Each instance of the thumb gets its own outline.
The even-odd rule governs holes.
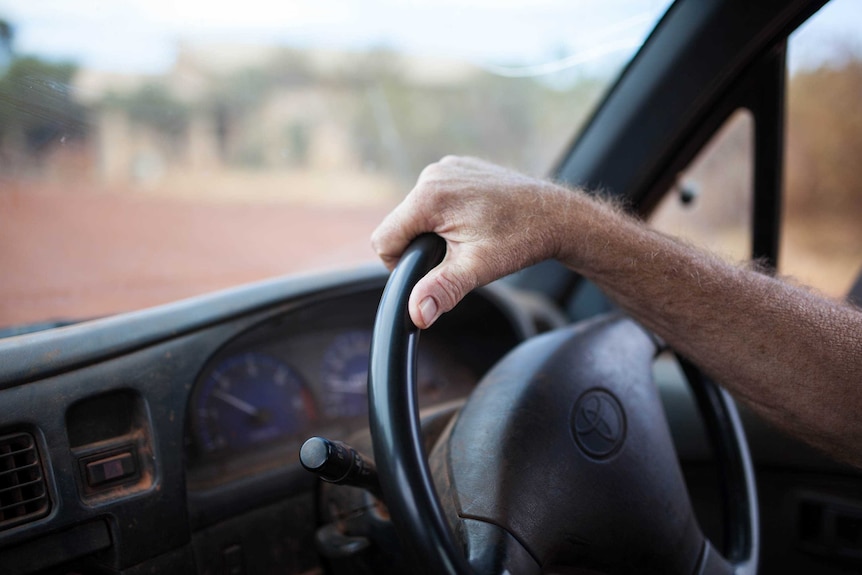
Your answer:
[[[460,266],[449,260],[447,255],[443,262],[433,269],[415,285],[409,299],[408,306],[410,316],[414,324],[421,329],[427,329],[444,313],[454,308],[464,296],[477,286],[476,276]]]

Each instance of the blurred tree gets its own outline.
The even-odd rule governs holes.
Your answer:
[[[263,161],[264,151],[261,143],[256,138],[246,139],[236,136],[244,131],[243,126],[250,113],[263,103],[275,84],[273,71],[262,66],[258,68],[245,68],[214,80],[205,100],[204,107],[211,113],[215,120],[219,151],[222,160],[229,164],[249,166],[259,166]]]
[[[543,175],[550,167],[549,158],[573,135],[598,95],[603,82],[585,77],[556,88],[534,78],[505,78],[478,69],[451,82],[425,83],[407,80],[406,68],[393,55],[383,67],[379,58],[370,61],[367,67],[357,66],[351,72],[352,81],[365,83],[365,97],[355,116],[353,133],[355,143],[364,163],[377,169],[395,174],[407,183],[416,177],[422,167],[446,154],[480,155],[493,161]]]
[[[72,63],[55,64],[33,57],[15,57],[0,80],[0,143],[7,154],[12,150],[25,154],[29,158],[34,158],[49,148],[51,144],[65,139],[82,137],[85,133],[86,121],[84,109],[72,99],[71,81],[76,69]]]
[[[269,59],[253,67],[246,67],[211,79],[211,85],[202,102],[203,108],[214,120],[221,159],[228,164],[250,167],[258,167],[265,163],[266,145],[248,124],[252,121],[253,114],[278,90],[289,90],[311,84],[321,85],[323,80],[316,75],[309,62],[307,52],[283,47]],[[303,165],[307,159],[309,143],[308,127],[294,122],[283,127],[291,154],[290,162]]]
[[[0,137],[0,169],[6,169],[39,166],[45,154],[56,144],[84,137],[86,133],[86,122],[85,111],[72,97],[71,82],[76,70],[75,64],[67,63],[53,63],[34,57],[17,57],[14,48],[14,26],[7,20],[0,18],[0,51],[2,55],[0,62]]]
[[[187,128],[189,113],[188,106],[176,99],[164,86],[154,83],[142,85],[139,89],[130,93],[121,95],[113,93],[106,96],[102,103],[105,107],[121,109],[126,112],[130,121],[137,124],[150,127],[171,138],[176,138],[184,134]]]
[[[0,18],[0,69],[5,70],[12,57],[12,44],[14,36],[14,28],[9,22],[4,19]]]

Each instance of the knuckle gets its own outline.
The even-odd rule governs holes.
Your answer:
[[[439,169],[436,168],[431,170],[428,174],[423,176],[423,178],[417,188],[418,195],[422,196],[435,193],[440,188],[439,180],[440,174]]]
[[[397,215],[394,213],[386,217],[371,234],[370,240],[372,248],[379,253],[388,251],[387,247],[394,241],[394,230],[397,229],[398,224],[393,225],[393,218]]]
[[[380,251],[379,248],[383,243],[384,232],[379,227],[373,231],[370,237],[370,243],[372,248],[376,251]]]
[[[439,305],[442,307],[441,311],[450,311],[474,286],[470,285],[470,280],[464,275],[448,270],[444,270],[435,276],[433,282],[436,286],[440,297]]]
[[[439,174],[440,170],[440,162],[428,164],[420,173],[419,178],[420,182],[435,178]]]
[[[413,198],[413,209],[428,215],[434,214],[439,209],[439,205],[445,202],[445,186],[441,186],[438,180],[429,179],[425,181],[420,185],[415,188],[415,194]]]
[[[447,311],[452,309],[461,297],[459,282],[447,274],[441,272],[435,279],[435,283],[441,295],[438,302],[442,309]]]

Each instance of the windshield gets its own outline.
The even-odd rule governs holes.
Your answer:
[[[0,4],[0,326],[85,319],[146,307],[276,275],[351,265],[375,260],[367,241],[376,224],[410,189],[422,167],[446,154],[472,154],[537,175],[547,173],[602,95],[666,9],[667,0],[530,1],[526,0],[416,1],[378,0],[205,2],[201,0],[48,0]]]

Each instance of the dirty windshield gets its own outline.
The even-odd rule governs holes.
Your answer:
[[[92,318],[143,308],[278,275],[356,265],[375,260],[367,239],[377,223],[408,192],[422,167],[446,154],[473,154],[537,175],[546,173],[606,90],[664,12],[667,1],[403,1],[382,0],[204,2],[200,0],[37,0],[0,3],[0,328]]]

